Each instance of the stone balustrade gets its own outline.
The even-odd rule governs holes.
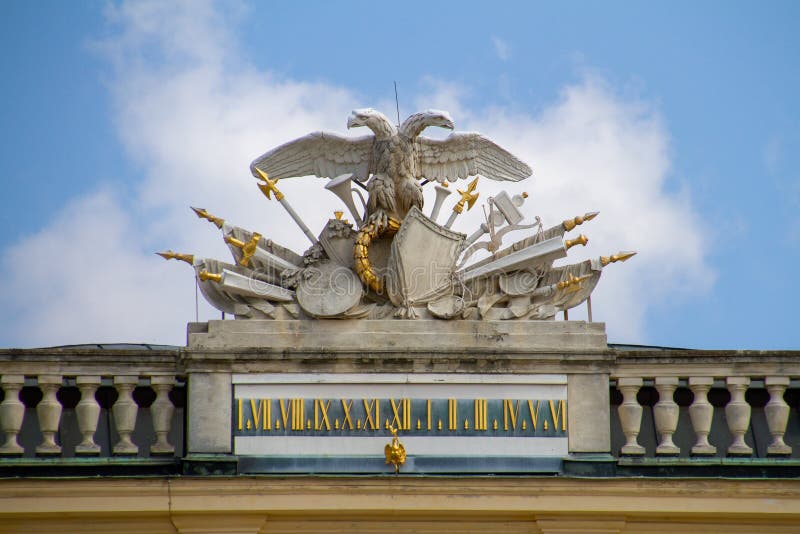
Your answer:
[[[612,445],[612,454],[622,457],[729,457],[752,458],[762,457],[785,458],[798,456],[800,444],[796,438],[800,428],[790,428],[795,442],[787,444],[787,428],[790,422],[790,411],[797,409],[798,391],[796,378],[800,376],[797,354],[786,352],[762,352],[682,351],[678,354],[668,351],[649,353],[620,354],[610,375],[612,388],[612,437],[616,433],[622,441]],[[682,443],[676,444],[678,434]]]
[[[177,350],[152,350],[67,348],[0,352],[0,457],[89,457],[108,456],[131,457],[176,456],[176,440],[182,447],[183,437],[182,411],[184,385],[176,370]]]
[[[85,457],[136,460],[230,454],[230,417],[231,373],[429,372],[466,373],[564,373],[568,383],[570,455],[605,454],[631,461],[642,458],[800,458],[800,353],[796,351],[697,351],[677,349],[618,347],[584,349],[577,345],[563,352],[514,346],[513,355],[497,354],[483,346],[464,361],[453,354],[457,349],[448,345],[448,358],[424,352],[380,355],[366,358],[353,349],[321,359],[311,347],[273,355],[268,349],[226,350],[222,347],[163,348],[158,350],[112,347],[11,350],[0,350],[0,462],[22,456],[26,460]]]

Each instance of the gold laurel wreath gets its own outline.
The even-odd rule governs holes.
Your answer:
[[[383,236],[392,236],[397,232],[400,226],[400,221],[389,217],[388,224],[380,231],[374,222],[369,222],[360,229],[357,236],[354,247],[354,254],[355,272],[364,284],[377,293],[382,293],[383,289],[383,282],[377,275],[374,270],[369,259],[369,248],[373,240]]]

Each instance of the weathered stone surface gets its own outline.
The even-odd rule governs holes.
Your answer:
[[[188,382],[188,396],[189,400],[188,411],[187,436],[188,454],[216,453],[223,454],[231,452],[231,400],[232,394],[231,377],[229,373],[217,372],[219,373],[193,373]]]
[[[568,401],[569,453],[610,453],[610,425],[608,375],[602,374],[581,375],[573,374],[568,376]]]
[[[258,321],[216,321],[209,321],[207,332],[196,332],[196,327],[190,327],[188,338],[188,349],[210,351],[258,348],[266,352],[289,350],[293,351],[340,352],[357,351],[366,353],[399,351],[406,352],[459,352],[475,355],[480,353],[606,351],[607,345],[604,324],[579,321],[522,321],[518,322],[500,321],[427,321],[371,320],[348,321],[330,320]]]

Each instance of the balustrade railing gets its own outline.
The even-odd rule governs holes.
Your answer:
[[[800,352],[750,352],[692,351],[665,349],[644,351],[612,349],[594,356],[594,372],[610,380],[611,454],[624,459],[655,458],[800,458]],[[179,349],[144,350],[71,348],[0,351],[0,461],[22,457],[22,461],[55,458],[118,458],[136,461],[148,458],[181,458],[186,457],[184,411],[191,372],[185,378]],[[216,373],[216,367],[200,367],[200,374]],[[576,367],[566,360],[563,373]],[[547,372],[558,372],[558,367],[550,367]],[[206,436],[197,436],[201,446]],[[197,414],[208,403],[201,402]],[[228,400],[220,397],[221,407]]]
[[[0,457],[56,458],[89,457],[126,457],[131,458],[181,456],[183,447],[183,412],[185,397],[184,383],[176,370],[177,352],[168,350],[67,350],[47,349],[42,351],[11,351],[0,354]]]
[[[660,362],[657,356],[646,357],[646,362],[639,357],[638,365],[628,365],[618,359],[616,368],[611,375],[611,395],[612,453],[617,456],[632,458],[655,457],[659,458],[682,457],[792,458],[800,456],[800,423],[797,416],[797,407],[800,390],[796,379],[800,374],[796,360],[781,362],[779,357],[766,359],[754,353],[749,360],[740,353],[727,357],[723,355],[710,357],[700,354],[684,361],[676,360],[668,353],[662,353]]]

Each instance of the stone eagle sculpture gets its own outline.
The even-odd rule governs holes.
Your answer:
[[[433,126],[454,129],[454,122],[446,111],[429,110],[411,115],[397,128],[386,116],[370,107],[353,111],[347,121],[347,128],[366,126],[374,135],[350,138],[327,132],[315,132],[280,146],[262,155],[251,163],[251,172],[258,178],[257,169],[267,172],[273,180],[310,175],[326,178],[352,173],[352,178],[361,183],[366,182],[369,194],[365,224],[373,223],[380,234],[385,229],[389,219],[401,221],[412,207],[422,208],[423,200],[419,179],[443,182],[447,180],[453,181],[479,175],[496,180],[520,181],[532,175],[530,167],[492,141],[477,133],[454,133],[441,141],[419,136],[425,129]]]
[[[313,245],[301,253],[279,245],[260,233],[239,227],[200,208],[193,208],[197,216],[214,224],[231,252],[233,263],[171,251],[157,253],[164,258],[186,262],[193,267],[200,291],[214,307],[239,319],[382,319],[391,316],[402,319],[481,320],[552,320],[560,310],[564,313],[585,301],[591,322],[590,296],[605,266],[631,258],[636,252],[624,252],[557,267],[553,262],[566,257],[572,247],[589,243],[586,235],[565,239],[565,234],[598,215],[593,211],[544,229],[538,216],[533,224],[523,224],[526,193],[511,196],[506,190],[487,198],[484,206],[485,221],[469,235],[451,228],[460,214],[477,200],[477,176],[497,180],[520,181],[531,175],[531,168],[495,143],[477,133],[452,133],[441,141],[420,136],[430,126],[454,129],[453,119],[444,111],[430,110],[413,114],[398,126],[373,109],[358,109],[348,117],[347,127],[368,127],[373,135],[351,138],[318,131],[275,148],[254,160],[250,167],[264,196],[279,203]],[[319,232],[312,232],[276,185],[279,179],[312,175],[333,179],[324,187],[342,200],[353,215],[355,226],[338,209]],[[445,224],[438,222],[441,205],[451,193],[444,182],[475,177],[459,195]],[[434,208],[428,214],[422,213],[422,185],[436,180]],[[532,234],[502,249],[502,239],[507,233],[536,228]],[[353,202],[352,179],[370,192],[361,209]],[[402,463],[402,445],[387,447],[387,459],[397,466]],[[479,250],[490,253],[478,260],[471,255]]]

